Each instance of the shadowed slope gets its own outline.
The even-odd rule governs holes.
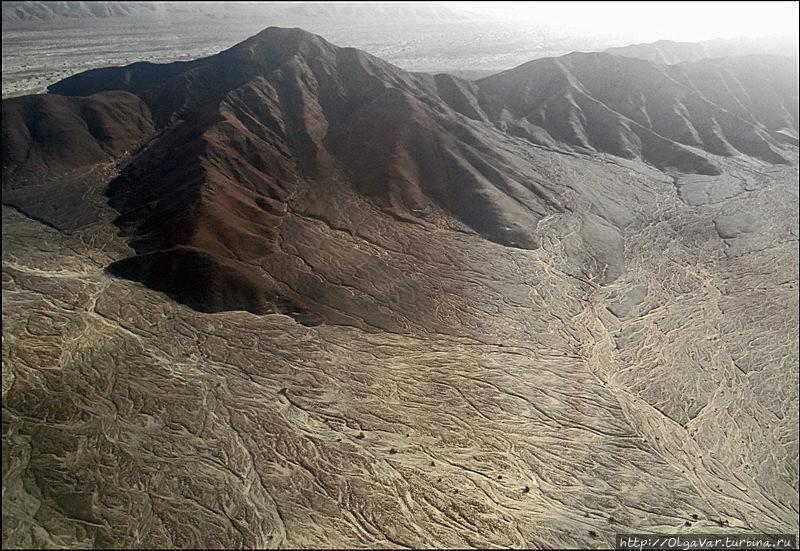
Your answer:
[[[693,63],[683,63],[666,68],[667,73],[678,82],[697,91],[707,99],[746,121],[769,131],[771,138],[797,145],[798,113],[798,78],[797,59],[790,59],[773,56],[760,55],[735,58],[716,59]],[[786,141],[787,136],[794,136],[794,141]]]
[[[277,248],[278,229],[290,207],[288,202],[311,185],[331,185],[362,197],[393,216],[423,224],[460,225],[506,245],[537,248],[534,232],[538,220],[554,209],[561,210],[557,197],[526,177],[525,165],[497,146],[498,133],[459,116],[438,97],[434,78],[413,75],[358,50],[337,48],[321,38],[297,29],[271,28],[211,58],[164,66],[145,64],[87,72],[52,86],[53,92],[85,94],[119,88],[138,94],[152,111],[160,134],[138,153],[108,188],[109,203],[121,214],[117,222],[139,254],[116,273],[154,273],[151,263],[175,252],[170,267],[197,257],[179,253],[185,247],[210,255],[209,269],[236,275],[211,275],[217,282],[250,280],[266,298],[280,292],[269,280],[244,276],[257,266],[268,266]],[[198,304],[194,294],[183,296],[177,286],[149,276],[143,281],[185,302]],[[216,299],[203,308],[213,311],[242,307]],[[173,267],[170,272],[186,273],[188,269]]]
[[[660,168],[675,168],[684,172],[716,174],[719,170],[700,150],[723,156],[746,154],[770,163],[788,163],[781,153],[781,137],[771,132],[779,127],[797,128],[796,106],[797,90],[786,89],[796,80],[796,68],[789,59],[773,58],[758,71],[751,71],[752,60],[706,61],[663,68],[646,61],[601,54],[576,53],[558,58],[537,60],[478,81],[480,104],[491,120],[501,128],[540,144],[564,143],[580,150],[598,151],[628,158],[638,157]],[[747,76],[747,87],[737,80],[738,75]],[[795,116],[791,114],[790,98],[794,99]]]
[[[43,183],[70,171],[88,168],[99,163],[111,161],[134,149],[144,139],[152,135],[153,129],[149,111],[139,98],[129,93],[116,91],[96,95],[91,98],[73,98],[50,95],[27,96],[3,101],[3,191]]]

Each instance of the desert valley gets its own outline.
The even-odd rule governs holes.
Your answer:
[[[796,53],[755,51],[737,41],[735,55],[720,55],[721,41],[692,46],[667,42],[531,57],[499,72],[464,64],[452,71],[411,70],[301,28],[267,25],[233,45],[179,61],[112,64],[53,79],[51,67],[16,76],[9,90],[3,68],[3,547],[383,547],[611,548],[618,533],[796,534],[798,529],[798,65]],[[38,14],[37,1],[3,6],[4,23]],[[114,9],[140,9],[122,1]]]

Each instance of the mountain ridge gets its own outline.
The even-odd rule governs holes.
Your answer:
[[[741,105],[739,98],[731,98],[724,107],[709,101],[696,91],[697,87],[691,80],[679,82],[668,72],[647,61],[627,60],[604,53],[573,53],[562,57],[534,60],[516,68],[478,80],[478,86],[482,93],[479,100],[495,123],[507,130],[510,125],[518,133],[544,145],[562,141],[584,149],[597,150],[628,158],[641,156],[663,170],[676,155],[683,160],[675,168],[684,172],[718,173],[712,163],[685,147],[696,147],[717,155],[729,156],[744,153],[771,163],[789,162],[779,152],[778,137],[771,134],[779,128],[765,128],[759,119],[744,120],[728,111]],[[785,124],[797,132],[797,111],[790,100],[797,95],[796,87],[776,105],[765,105],[764,110],[787,112]],[[601,128],[599,134],[592,135],[592,127]],[[673,72],[684,69],[683,64],[672,68]],[[774,112],[766,115],[774,120]]]
[[[797,129],[797,114],[785,105],[798,92],[780,89],[761,102],[744,101],[738,93],[718,96],[737,114],[706,99],[698,90],[715,88],[712,81],[701,81],[693,68],[679,67],[673,75],[651,63],[603,54],[576,54],[534,61],[473,83],[450,76],[409,73],[362,51],[338,47],[304,30],[270,27],[239,44],[205,59],[161,65],[148,63],[89,71],[53,84],[49,90],[66,101],[91,102],[105,94],[126,94],[143,104],[144,122],[128,136],[126,152],[135,149],[105,190],[109,203],[119,214],[115,222],[137,255],[110,265],[112,273],[142,282],[200,310],[284,311],[315,321],[331,290],[329,282],[306,279],[292,287],[274,278],[290,263],[282,238],[286,216],[315,212],[332,223],[331,215],[318,210],[317,189],[327,189],[328,201],[351,201],[409,223],[473,232],[504,246],[537,249],[539,222],[551,214],[573,208],[572,201],[550,183],[537,177],[523,143],[578,155],[610,154],[631,160],[640,159],[662,170],[719,175],[715,156],[749,155],[768,163],[789,163],[780,153]],[[589,224],[597,230],[582,237],[594,275],[607,284],[623,272],[620,221],[631,216],[608,213],[590,188],[573,190],[605,215]],[[4,188],[17,186],[14,176],[31,161],[19,155],[6,157],[4,144]],[[339,224],[354,225],[359,212],[339,213]],[[179,284],[191,273],[199,273],[198,288]],[[28,100],[3,100],[4,112]],[[15,118],[12,125],[26,128],[37,121]],[[4,137],[19,135],[4,118]],[[742,83],[744,95],[763,81]],[[782,140],[772,134],[779,130],[789,133]]]

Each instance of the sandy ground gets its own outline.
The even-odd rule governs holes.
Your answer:
[[[568,211],[545,218],[536,229],[543,246],[534,251],[504,247],[458,231],[410,229],[392,247],[332,228],[320,220],[293,215],[285,230],[308,237],[294,247],[310,270],[320,266],[355,292],[369,292],[357,266],[336,265],[319,252],[353,246],[407,277],[420,277],[439,290],[429,327],[412,320],[396,332],[327,325],[306,328],[285,315],[199,314],[140,286],[108,276],[102,267],[130,253],[105,211],[101,222],[62,233],[3,206],[3,541],[6,546],[491,547],[611,546],[616,532],[749,533],[798,532],[798,169],[724,159],[725,176],[671,178],[635,162],[585,158],[571,161],[549,152],[534,153],[543,173],[564,174],[565,186],[590,185],[632,204],[637,216],[624,230],[626,274],[607,287],[569,273],[584,220]]]

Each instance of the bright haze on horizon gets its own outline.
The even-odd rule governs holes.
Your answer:
[[[792,36],[797,42],[798,32],[798,2],[571,2],[442,2],[451,7],[499,17],[508,17],[520,22],[532,22],[549,24],[558,29],[594,33],[616,33],[623,37],[647,42],[665,39],[680,41],[698,41],[716,38],[775,36]]]

